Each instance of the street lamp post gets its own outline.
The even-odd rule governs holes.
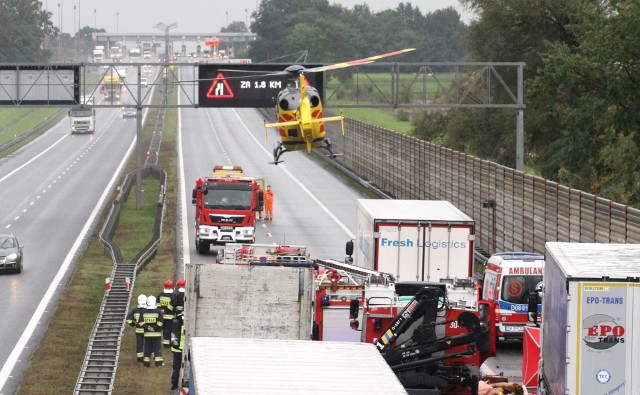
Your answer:
[[[77,37],[76,18],[76,7],[74,4],[73,8],[74,12],[74,61],[77,57]]]
[[[96,21],[97,21],[96,17],[97,9],[94,9],[94,31],[97,31],[97,25]]]
[[[119,12],[117,12],[116,17],[117,15],[116,22],[116,33],[119,33]]]
[[[58,3],[59,24],[60,30],[59,28],[58,43],[59,51],[58,56],[60,62],[61,59],[61,50],[62,30],[62,18],[61,7],[61,3]]]

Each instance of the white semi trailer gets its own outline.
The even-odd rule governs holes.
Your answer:
[[[636,394],[640,393],[640,315],[638,311],[640,304],[640,245],[622,244],[572,243],[546,242],[542,312],[541,357],[538,394],[547,395]]]

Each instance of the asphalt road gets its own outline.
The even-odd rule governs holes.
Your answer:
[[[0,393],[14,393],[31,356],[42,336],[73,270],[76,260],[80,256],[93,229],[94,220],[108,204],[126,158],[134,147],[135,119],[122,119],[120,109],[97,109],[96,132],[92,135],[71,135],[67,118],[41,137],[0,162],[0,232],[15,233],[26,248],[23,274],[0,274],[0,287],[4,292],[4,312],[0,327]],[[191,202],[191,193],[196,177],[208,175],[215,164],[241,165],[247,174],[266,180],[275,189],[274,221],[260,223],[257,231],[257,243],[305,244],[314,258],[345,258],[345,242],[354,237],[356,199],[364,196],[304,152],[287,153],[282,158],[286,161],[276,166],[268,163],[272,160],[272,149],[278,140],[275,130],[269,130],[269,141],[265,143],[262,114],[254,109],[212,109],[201,108],[179,110],[180,193],[182,197],[179,212],[182,218],[182,257],[178,269],[180,273],[185,262],[212,262],[214,256],[197,254],[194,244],[194,211]],[[518,378],[518,349],[502,353],[501,346],[501,355],[495,364],[495,372]],[[353,332],[335,336],[352,341]],[[337,313],[335,326],[341,328],[341,316]]]
[[[0,232],[14,233],[24,247],[24,271],[20,274],[0,273],[0,288],[3,292],[3,318],[0,322],[0,394],[15,393],[24,370],[43,334],[74,269],[75,264],[85,247],[103,207],[110,203],[113,190],[128,156],[134,147],[136,122],[134,118],[122,119],[121,109],[96,109],[96,131],[89,135],[71,135],[68,117],[64,119],[41,137],[0,161]]]
[[[208,175],[215,165],[241,165],[246,174],[258,178],[265,178],[275,191],[274,208],[274,220],[260,223],[257,229],[257,243],[270,243],[306,245],[313,258],[331,258],[342,260],[345,256],[345,243],[355,236],[355,199],[366,197],[349,186],[344,180],[322,166],[303,150],[282,155],[285,162],[278,165],[268,164],[272,159],[272,150],[279,139],[275,130],[269,130],[268,142],[265,142],[264,121],[262,113],[254,109],[182,109],[180,113],[180,142],[182,187],[182,232],[177,232],[187,236],[182,239],[183,255],[182,264],[189,262],[197,263],[213,261],[214,256],[197,254],[194,242],[194,209],[191,203],[191,192],[197,177]],[[521,381],[522,342],[498,344],[498,356],[487,361],[483,367],[483,372],[491,374],[501,374],[513,381]],[[348,325],[348,315],[339,310],[332,312],[325,320],[331,340],[358,341],[357,332],[351,331]],[[192,76],[187,74],[181,77],[189,80]]]
[[[184,262],[198,262],[213,260],[213,256],[199,256],[195,249],[194,220],[195,212],[191,200],[191,193],[197,177],[208,176],[215,165],[241,165],[247,175],[264,179],[275,191],[273,221],[261,222],[257,228],[256,242],[296,245],[305,245],[314,258],[328,258],[343,259],[345,255],[345,243],[354,237],[356,199],[365,196],[351,188],[344,180],[326,169],[317,161],[312,160],[306,152],[298,151],[283,155],[285,162],[278,165],[270,164],[273,146],[279,141],[275,131],[269,131],[269,139],[266,143],[262,114],[254,109],[242,109],[198,108],[200,109],[180,109],[180,138],[183,181],[183,231],[186,236],[184,244]]]

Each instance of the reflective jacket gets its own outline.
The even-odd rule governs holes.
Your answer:
[[[127,324],[135,328],[135,332],[140,334],[144,333],[144,329],[142,317],[143,313],[147,310],[143,307],[136,307],[127,314],[126,320]]]
[[[185,292],[183,291],[178,291],[175,295],[175,309],[174,311],[176,316],[179,314],[183,313],[184,309],[184,304]]]
[[[162,330],[164,322],[163,312],[158,308],[147,308],[142,315],[142,319],[144,328],[144,337],[162,337]]]
[[[179,353],[183,351],[185,333],[184,326],[183,314],[178,314],[173,320],[172,326],[171,343],[171,351],[175,353]]]
[[[158,303],[158,308],[162,310],[165,319],[169,320],[174,318],[175,313],[174,308],[175,310],[175,297],[173,291],[169,291],[165,289],[162,293],[158,295],[157,299]]]

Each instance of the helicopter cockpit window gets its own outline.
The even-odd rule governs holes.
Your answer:
[[[289,101],[287,99],[283,99],[279,101],[279,107],[283,110],[289,110]]]
[[[320,105],[320,98],[316,95],[310,95],[310,97],[309,98],[311,107],[316,107]]]

